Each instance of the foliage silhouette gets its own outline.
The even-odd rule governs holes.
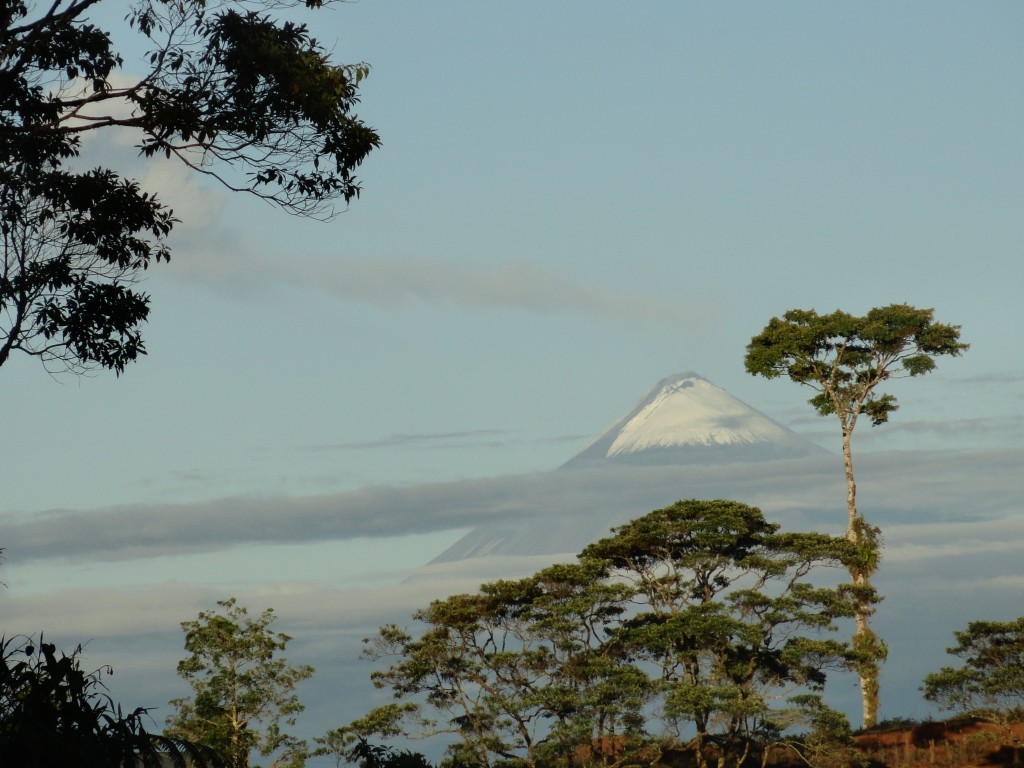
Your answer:
[[[97,366],[118,372],[146,351],[139,328],[149,315],[149,297],[132,287],[149,265],[170,259],[166,238],[177,219],[156,196],[109,168],[73,169],[85,134],[118,130],[134,131],[142,157],[166,156],[236,191],[245,191],[297,215],[330,219],[339,200],[348,203],[361,192],[354,171],[380,141],[353,113],[367,65],[336,65],[304,25],[279,18],[297,0],[141,0],[131,5],[127,18],[131,33],[141,36],[148,49],[142,77],[131,77],[109,31],[94,24],[88,14],[101,0],[70,0],[36,7],[21,0],[0,0],[0,32],[5,56],[0,64],[0,333],[0,366],[17,350],[40,359],[48,370],[81,372]],[[305,0],[305,7],[320,7],[322,0]]]
[[[8,768],[49,768],[60,765],[74,765],[83,768],[122,768],[129,765],[151,768],[164,768],[168,761],[178,768],[221,768],[225,764],[213,750],[183,739],[149,733],[143,723],[147,710],[142,708],[126,713],[112,700],[100,678],[101,671],[112,674],[111,667],[90,674],[82,671],[79,660],[80,646],[70,655],[58,654],[55,646],[40,639],[38,645],[25,636],[0,640],[3,662],[0,666],[0,764]]]

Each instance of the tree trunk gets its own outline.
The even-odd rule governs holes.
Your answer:
[[[856,505],[856,487],[853,468],[851,442],[852,426],[842,422],[842,446],[847,489],[848,523],[846,535],[850,542],[860,545],[865,543],[863,533],[863,523],[859,518]],[[860,663],[857,668],[862,696],[862,719],[864,728],[870,728],[876,724],[879,704],[879,667],[877,659],[870,659]],[[869,618],[872,612],[870,605],[866,599],[858,597],[853,640],[855,648],[865,649],[874,647],[874,636],[869,626]],[[849,570],[852,584],[858,587],[868,586],[868,575],[860,566],[851,566]]]

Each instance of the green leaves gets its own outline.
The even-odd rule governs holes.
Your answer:
[[[452,732],[460,739],[449,755],[524,766],[565,764],[580,745],[593,744],[588,757],[607,765],[643,752],[664,729],[696,733],[696,748],[713,743],[728,760],[765,748],[776,697],[794,687],[822,688],[827,670],[854,664],[858,658],[848,645],[824,637],[839,619],[854,615],[856,603],[852,590],[816,587],[806,580],[815,568],[844,566],[856,548],[850,542],[820,534],[782,533],[755,508],[737,502],[688,500],[654,512],[615,529],[613,535],[587,547],[576,562],[551,566],[528,578],[485,583],[477,594],[452,596],[416,613],[419,634],[388,625],[367,643],[366,657],[390,663],[371,675],[377,687],[391,690],[397,702],[375,710],[345,730],[361,737],[426,736]]]
[[[946,650],[964,660],[962,668],[945,667],[925,678],[922,690],[926,699],[937,703],[944,709],[958,709],[967,711],[981,707],[1004,709],[1024,706],[1024,616],[1007,622],[979,621],[969,623],[966,629],[955,633],[957,644]]]
[[[171,702],[177,713],[168,719],[167,734],[189,739],[209,746],[222,755],[231,768],[247,768],[250,750],[258,750],[263,756],[276,755],[279,763],[289,763],[306,752],[306,745],[284,732],[280,725],[293,725],[297,714],[304,709],[294,692],[297,684],[313,675],[313,668],[307,665],[292,667],[281,655],[291,637],[268,629],[275,619],[273,609],[268,609],[255,619],[249,617],[246,609],[231,599],[218,601],[220,612],[202,611],[197,620],[181,623],[185,634],[185,648],[191,655],[179,662],[178,673],[193,689],[193,699],[177,699]]]
[[[959,341],[959,327],[933,323],[933,309],[920,309],[902,304],[871,309],[863,318],[838,311],[822,316],[812,310],[791,310],[779,318],[773,318],[759,335],[755,336],[747,347],[745,366],[749,373],[770,378],[786,375],[792,380],[819,391],[810,401],[820,415],[837,414],[843,424],[851,429],[859,412],[867,412],[875,425],[884,423],[897,406],[892,395],[874,395],[875,388],[892,377],[921,375],[935,369],[935,356],[958,356],[970,346]]]

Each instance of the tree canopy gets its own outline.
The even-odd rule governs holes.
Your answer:
[[[701,766],[713,754],[723,766],[737,766],[753,754],[761,754],[790,726],[831,712],[812,694],[823,687],[828,670],[847,666],[856,659],[849,646],[828,637],[837,618],[852,616],[856,606],[847,588],[816,587],[807,579],[813,570],[842,564],[852,546],[847,540],[820,534],[782,533],[756,509],[736,502],[689,500],[655,512],[614,530],[614,535],[585,548],[575,563],[551,566],[525,579],[484,584],[479,592],[436,601],[414,616],[424,629],[417,633],[388,624],[368,641],[368,657],[390,662],[371,676],[378,687],[390,690],[397,701],[377,708],[346,728],[351,737],[453,734],[459,739],[448,751],[453,764],[528,766],[569,765],[584,749],[590,764],[612,766],[640,757],[656,758],[667,729]],[[814,699],[785,698],[802,689]]]
[[[964,663],[960,668],[946,667],[925,677],[922,691],[926,699],[937,703],[944,709],[956,709],[967,711],[983,708],[1003,710],[1024,707],[1024,616],[1017,619],[1003,622],[989,621],[970,622],[966,629],[955,633],[957,644],[947,649],[949,653],[961,658]]]
[[[872,309],[862,318],[838,310],[822,316],[813,310],[790,310],[781,318],[773,318],[759,335],[755,336],[747,347],[745,366],[749,373],[772,379],[783,375],[818,392],[808,401],[822,415],[836,414],[846,433],[852,431],[860,415],[865,414],[874,425],[885,423],[898,406],[894,396],[876,391],[877,386],[891,379],[926,374],[936,367],[935,357],[958,356],[970,346],[960,342],[960,327],[933,322],[934,309],[919,309],[903,303]]]
[[[81,169],[82,136],[115,128],[134,130],[142,157],[166,156],[236,191],[245,191],[297,215],[326,218],[333,214],[336,201],[350,202],[361,190],[354,171],[380,140],[354,113],[360,83],[369,71],[366,64],[336,65],[305,25],[282,19],[282,12],[301,3],[290,0],[141,0],[129,7],[127,34],[140,35],[148,50],[144,61],[125,63],[110,31],[91,22],[89,12],[103,0],[60,0],[37,7],[21,0],[0,0],[0,159],[0,366],[17,350],[39,358],[49,370],[81,370],[96,366],[120,372],[146,350],[138,327],[148,319],[149,297],[132,287],[147,267],[171,257],[166,241],[176,218],[152,191],[108,168]],[[321,7],[322,0],[304,0],[307,7]]]
[[[747,347],[744,366],[749,373],[771,379],[784,376],[817,392],[808,401],[821,416],[834,415],[839,421],[847,492],[847,539],[857,547],[857,555],[847,562],[853,587],[859,592],[854,644],[859,648],[864,727],[875,725],[879,704],[879,665],[888,653],[884,643],[870,630],[869,621],[877,598],[868,581],[877,568],[881,545],[880,530],[868,524],[858,511],[851,439],[855,426],[863,414],[876,426],[885,423],[899,406],[893,394],[881,392],[878,388],[891,379],[923,375],[935,369],[937,356],[958,356],[970,346],[960,342],[960,327],[934,322],[932,309],[920,309],[902,303],[874,308],[861,318],[838,310],[822,316],[813,310],[792,310],[772,319]]]
[[[218,602],[219,611],[202,611],[196,620],[183,622],[185,649],[191,655],[178,663],[178,672],[193,689],[193,697],[176,699],[171,702],[177,713],[168,718],[167,734],[209,746],[223,756],[228,768],[248,768],[250,752],[257,751],[265,757],[273,756],[273,766],[301,766],[308,750],[306,744],[290,735],[281,727],[295,724],[295,715],[305,709],[294,692],[297,684],[313,675],[313,668],[307,665],[291,666],[281,655],[291,637],[269,629],[275,618],[273,610],[268,608],[257,618],[248,617],[248,611],[231,598]]]

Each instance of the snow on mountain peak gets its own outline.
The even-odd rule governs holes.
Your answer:
[[[736,445],[784,439],[786,430],[703,378],[690,374],[664,380],[619,430],[606,455],[611,456],[658,447],[662,448],[677,445]]]
[[[775,459],[809,455],[821,451],[819,447],[757,411],[696,373],[683,373],[663,379],[624,417],[582,452],[568,462],[565,467],[581,466],[604,462],[639,464],[658,464],[722,462]]]
[[[735,482],[748,482],[743,478],[776,477],[753,468],[753,463],[779,461],[779,471],[793,477],[794,466],[819,466],[818,458],[829,453],[806,438],[786,428],[695,373],[684,373],[661,380],[632,410],[586,448],[562,466],[564,473],[538,474],[531,501],[516,500],[516,507],[533,508],[535,514],[519,515],[513,510],[473,529],[434,560],[434,564],[477,558],[496,559],[508,556],[573,553],[639,513],[682,493],[707,498],[728,498]],[[729,467],[724,473],[718,465]]]

